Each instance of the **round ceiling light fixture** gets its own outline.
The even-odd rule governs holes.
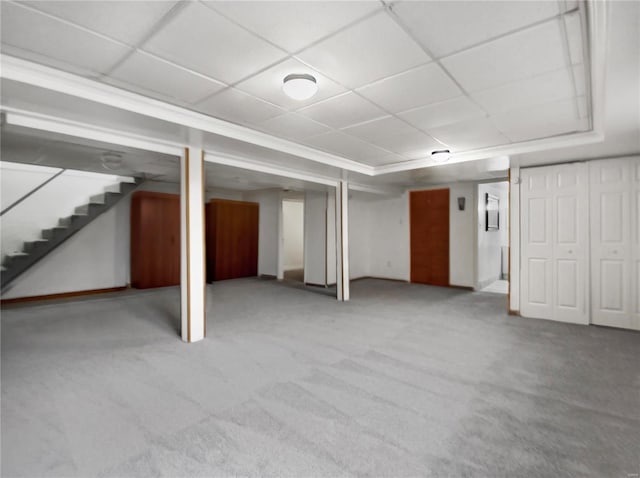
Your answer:
[[[282,87],[285,94],[291,98],[300,101],[308,99],[315,95],[318,90],[318,86],[316,80],[312,75],[306,74],[289,74],[284,78]]]
[[[444,150],[438,150],[432,151],[431,156],[432,160],[438,163],[443,163],[449,160],[451,156],[451,154],[450,150],[446,149]]]
[[[116,171],[122,169],[123,165],[123,159],[121,154],[113,152],[104,152],[101,159],[103,168],[112,171]]]

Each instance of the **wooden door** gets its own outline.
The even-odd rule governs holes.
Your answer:
[[[253,276],[257,276],[259,216],[259,205],[255,203],[217,199],[212,199],[207,207],[207,280],[211,281]]]
[[[410,193],[410,242],[411,282],[442,286],[449,286],[449,212],[450,208],[449,189],[438,189],[440,190],[414,191]]]
[[[180,201],[178,195],[143,191],[139,191],[132,194],[131,209],[131,246],[130,250],[131,262],[131,286],[138,288],[150,288],[176,285],[180,285]]]
[[[591,227],[592,287],[592,322],[595,324],[640,330],[640,202],[640,160],[624,159],[608,159],[590,162]]]
[[[521,314],[526,317],[541,318],[576,323],[587,324],[589,315],[587,303],[587,291],[588,259],[587,250],[588,190],[586,169],[583,163],[523,169],[521,173],[521,244],[522,248],[521,299]]]

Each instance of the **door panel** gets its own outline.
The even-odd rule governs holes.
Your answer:
[[[549,304],[549,297],[546,290],[548,272],[550,269],[549,260],[538,258],[533,258],[529,260],[528,275],[529,289],[529,301],[533,304],[537,304],[545,306]]]
[[[578,307],[578,292],[576,286],[579,282],[578,277],[578,263],[574,260],[557,260],[558,288],[558,292],[557,305],[560,307],[574,309]]]
[[[620,313],[625,313],[625,302],[623,294],[624,286],[625,267],[623,261],[604,260],[600,260],[601,286],[601,290],[600,294],[602,310],[610,311]]]
[[[521,227],[523,266],[522,277],[527,283],[521,284],[522,296],[521,314],[525,316],[579,323],[588,323],[588,312],[586,300],[587,242],[587,174],[584,164],[570,164],[557,166],[522,169],[523,186],[521,190],[522,218]]]
[[[410,192],[410,217],[411,269],[411,282],[443,286],[449,286],[449,189],[417,191]]]
[[[591,228],[592,284],[592,323],[616,327],[640,329],[640,315],[637,309],[639,282],[637,264],[640,259],[638,243],[639,231],[638,205],[640,190],[638,178],[639,159],[610,159],[590,162],[590,189],[592,212]]]

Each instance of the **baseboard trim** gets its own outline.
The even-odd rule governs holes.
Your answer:
[[[475,288],[471,286],[466,286],[456,285],[450,284],[449,287],[452,288],[469,291],[475,291]]]
[[[390,278],[375,276],[363,276],[356,278],[350,279],[351,282],[358,281],[366,279],[370,279],[381,280],[396,282],[405,283],[409,283],[409,281],[407,280],[402,279]]]
[[[5,299],[0,299],[0,306],[22,303],[63,299],[91,295],[95,295],[107,293],[118,292],[126,290],[130,287],[127,286],[121,286],[119,287],[74,291],[69,292],[34,296]]]
[[[328,286],[324,284],[319,284],[308,282],[304,282],[305,287],[306,286],[315,287],[323,288],[327,288]]]
[[[509,308],[508,311],[508,315],[515,316],[519,316],[521,315],[519,311],[520,310],[514,310]]]

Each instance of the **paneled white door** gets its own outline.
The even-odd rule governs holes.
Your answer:
[[[640,330],[640,158],[599,160],[590,162],[591,229],[591,249],[592,277],[591,281],[592,321],[595,324]]]
[[[583,324],[589,324],[589,311],[587,298],[588,276],[588,178],[584,162],[563,165],[521,169],[521,314],[526,317],[541,318]]]

